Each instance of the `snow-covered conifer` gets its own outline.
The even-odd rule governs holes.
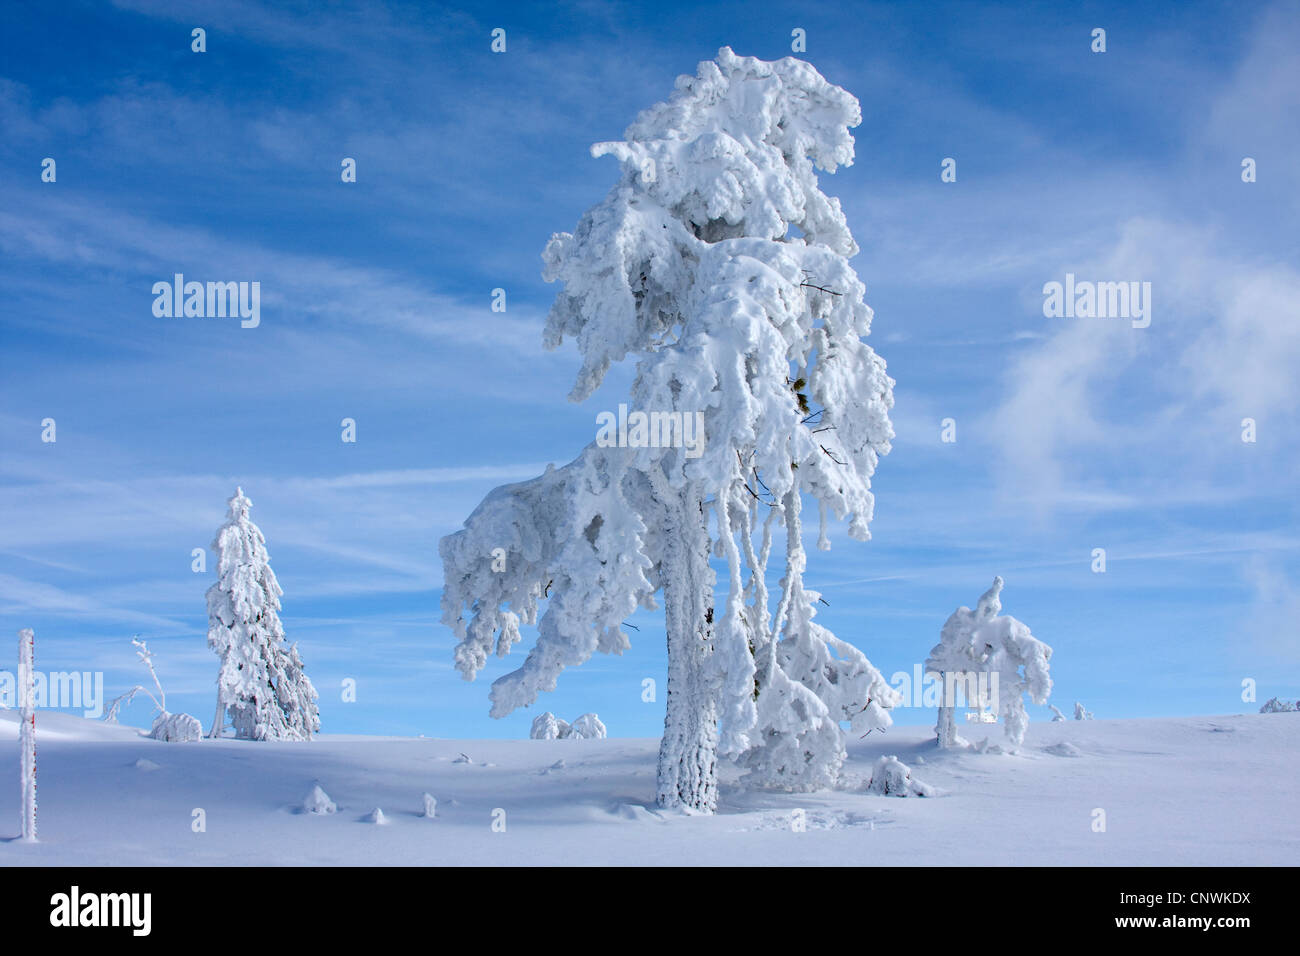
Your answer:
[[[1000,594],[1004,583],[1002,577],[995,577],[991,588],[982,595],[975,610],[963,606],[954,611],[943,627],[939,643],[932,649],[925,665],[926,672],[941,674],[944,680],[936,732],[939,745],[944,748],[965,746],[966,742],[956,734],[954,689],[964,681],[967,688],[967,705],[985,707],[1002,716],[1007,738],[1016,746],[1022,744],[1028,721],[1022,696],[1027,693],[1036,704],[1044,705],[1053,685],[1048,672],[1052,648],[1032,636],[1027,626],[1013,617],[1001,615]],[[993,696],[991,700],[970,700],[970,687],[974,683],[976,695],[984,691],[982,683],[984,674],[990,675],[986,685]]]
[[[210,736],[221,736],[227,712],[238,737],[259,740],[304,740],[320,729],[316,693],[303,668],[296,644],[288,646],[278,614],[282,591],[271,568],[263,534],[249,518],[250,501],[239,488],[229,502],[227,521],[219,530],[212,546],[218,557],[218,581],[206,592],[209,615],[208,643],[221,659],[218,681],[217,705]]]
[[[1074,708],[1074,719],[1079,720],[1093,720],[1093,713],[1087,710],[1082,703],[1076,701]]]
[[[822,523],[819,545],[828,548],[827,521],[847,519],[849,537],[865,541],[874,505],[869,480],[891,440],[892,379],[866,342],[872,316],[848,259],[858,251],[838,202],[822,193],[816,175],[852,162],[859,103],[802,60],[766,62],[724,50],[680,80],[669,100],[642,113],[619,142],[597,144],[592,154],[616,157],[622,175],[607,197],[584,215],[574,232],[554,235],[544,252],[545,278],[563,283],[548,320],[544,344],[551,349],[573,337],[583,362],[570,398],[579,402],[594,393],[612,364],[633,356],[637,366],[629,405],[644,418],[614,432],[611,412],[594,441],[569,465],[490,493],[459,532],[442,539],[444,620],[459,636],[455,662],[468,680],[521,639],[520,625],[537,626],[538,639],[521,667],[492,684],[492,715],[500,717],[554,688],[559,673],[598,652],[620,653],[630,645],[622,621],[662,593],[668,644],[667,712],[658,771],[658,804],[713,811],[718,755],[743,758],[757,782],[801,789],[832,783],[844,754],[842,719],[861,731],[887,726],[897,695],[861,653],[812,622],[817,595],[803,588],[802,497],[816,498]],[[774,529],[787,533],[781,592],[769,597],[764,579]],[[709,554],[714,547],[727,566],[727,603],[718,608]]]

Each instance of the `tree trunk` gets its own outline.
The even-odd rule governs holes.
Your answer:
[[[226,707],[218,700],[216,707],[216,711],[210,731],[208,735],[209,738],[219,738],[224,728],[225,716]]]
[[[714,690],[706,672],[713,621],[713,573],[708,563],[709,538],[700,500],[676,493],[662,499],[670,512],[664,528],[663,582],[668,658],[667,710],[658,766],[657,803],[665,808],[681,807],[710,814],[717,808],[717,715]]]
[[[958,738],[955,725],[954,708],[944,706],[941,702],[938,713],[938,721],[935,728],[938,746],[943,749],[950,749],[956,747]]]

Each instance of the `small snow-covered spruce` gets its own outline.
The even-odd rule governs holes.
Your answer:
[[[1067,720],[1065,714],[1058,709],[1055,705],[1049,704],[1048,706],[1053,713],[1052,722],[1062,722]]]
[[[425,818],[432,819],[437,816],[437,800],[430,794],[426,792],[422,796],[422,800],[423,810],[421,815]]]
[[[1027,626],[1013,617],[1000,615],[1003,579],[995,576],[991,588],[982,595],[974,611],[964,606],[958,608],[944,624],[939,643],[933,647],[925,664],[925,672],[939,674],[943,681],[936,733],[939,746],[945,748],[966,746],[967,742],[957,735],[954,715],[956,702],[951,695],[961,678],[965,678],[968,704],[990,707],[1003,718],[1006,736],[1013,746],[1020,746],[1029,723],[1022,696],[1027,693],[1036,705],[1044,705],[1053,686],[1048,670],[1053,648],[1033,637]],[[990,691],[994,676],[997,681],[996,697],[988,701],[970,701],[971,683],[978,685],[982,674],[989,674]]]
[[[1274,697],[1268,700],[1260,709],[1260,714],[1269,713],[1278,713],[1295,712],[1300,711],[1300,702],[1290,702]]]
[[[620,140],[592,148],[619,161],[622,177],[603,201],[585,213],[573,234],[555,234],[544,251],[545,279],[564,283],[548,318],[544,344],[550,349],[574,338],[583,362],[570,398],[579,402],[595,392],[613,362],[636,359],[630,407],[659,416],[658,441],[593,442],[569,465],[491,492],[459,531],[440,542],[444,569],[443,620],[457,634],[456,664],[468,680],[521,640],[520,625],[536,626],[539,637],[521,667],[493,682],[491,715],[500,718],[555,687],[559,673],[598,652],[620,653],[630,645],[621,623],[639,607],[653,610],[662,593],[668,646],[667,712],[658,768],[657,803],[705,812],[716,809],[718,756],[738,757],[751,771],[749,782],[807,790],[834,783],[844,755],[843,720],[860,733],[885,727],[898,696],[862,653],[812,621],[818,595],[803,587],[802,495],[816,498],[827,548],[826,521],[847,519],[850,538],[866,540],[874,503],[869,484],[879,457],[890,449],[892,388],[884,363],[864,341],[873,315],[848,259],[858,251],[838,202],[821,192],[816,173],[852,163],[857,100],[797,58],[766,62],[724,50],[679,81],[670,99],[642,113]],[[778,594],[769,595],[765,582],[774,531],[785,528],[785,571]],[[727,566],[727,603],[718,608],[709,556],[713,548]],[[689,444],[681,426],[702,414],[703,436]],[[493,557],[504,547],[508,571]]]
[[[1091,720],[1095,718],[1091,711],[1086,710],[1084,706],[1079,702],[1075,702],[1074,709],[1074,720]]]
[[[307,740],[320,728],[316,691],[306,674],[296,644],[288,645],[278,614],[282,591],[270,566],[263,533],[248,517],[251,502],[239,488],[229,500],[227,521],[218,531],[212,546],[218,557],[218,580],[207,591],[209,618],[208,644],[221,659],[217,683],[217,706],[209,737],[222,736],[227,713],[238,737],[257,740]]]
[[[202,735],[201,723],[190,714],[171,714],[166,710],[164,693],[152,662],[153,655],[145,641],[133,638],[132,643],[136,648],[137,656],[148,672],[158,693],[156,697],[142,685],[138,685],[111,701],[103,718],[107,722],[116,723],[122,708],[130,703],[138,693],[143,692],[154,702],[157,712],[148,737],[169,742],[185,742],[198,740]]]

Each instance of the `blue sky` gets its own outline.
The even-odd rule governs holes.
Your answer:
[[[616,179],[614,161],[590,159],[589,144],[611,138],[722,45],[769,59],[789,54],[791,29],[807,30],[807,59],[863,102],[856,163],[822,182],[842,203],[862,251],[854,261],[877,315],[871,341],[896,379],[895,448],[877,471],[874,540],[811,553],[807,582],[830,602],[819,618],[890,674],[922,662],[949,613],[1004,576],[1003,606],[1053,647],[1054,702],[1067,711],[1077,698],[1101,717],[1242,712],[1241,681],[1257,680],[1259,699],[1300,694],[1300,517],[1296,431],[1300,392],[1299,17],[1295,4],[597,4],[513,5],[191,3],[132,0],[113,4],[9,5],[0,46],[0,584],[0,669],[15,667],[17,628],[35,628],[39,670],[104,670],[110,697],[142,679],[129,638],[148,639],[172,709],[210,719],[217,661],[205,645],[207,575],[190,572],[191,549],[209,545],[236,483],[247,491],[285,593],[283,620],[318,687],[327,732],[520,737],[539,708],[570,718],[594,709],[618,736],[658,736],[664,704],[641,702],[641,679],[664,677],[662,620],[639,612],[630,652],[574,668],[532,711],[488,719],[487,683],[515,665],[498,660],[473,684],[452,670],[452,634],[439,624],[438,538],[455,529],[490,488],[569,460],[593,437],[597,412],[618,406],[630,379],[623,369],[582,406],[565,401],[579,363],[571,347],[543,353],[540,326],[555,290],[540,279],[540,253],[551,232],[570,230]],[[153,317],[151,285],[179,271],[194,279],[260,281],[262,323]],[[1042,287],[1070,272],[1086,280],[1152,282],[1152,323],[1044,317]],[[357,159],[358,182],[340,183],[341,158]],[[150,705],[137,701],[125,721],[147,726]],[[340,442],[342,418],[357,420],[358,442]],[[207,29],[207,53],[190,52],[194,26]],[[489,51],[492,28],[507,30],[507,52]],[[944,157],[957,159],[957,182],[939,181]],[[507,289],[507,312],[490,311],[492,289]],[[902,710],[900,723],[931,722],[931,711]],[[42,158],[57,160],[57,182],[41,182]],[[1242,158],[1256,159],[1258,181],[1241,182]],[[1107,573],[1092,573],[1093,548],[1107,549]],[[1090,51],[1093,28],[1107,30],[1107,52]],[[57,442],[41,442],[42,419],[57,420]],[[942,419],[956,420],[957,442],[940,442]],[[357,680],[358,701],[340,701],[343,679]],[[1245,417],[1257,421],[1257,442],[1240,440]]]

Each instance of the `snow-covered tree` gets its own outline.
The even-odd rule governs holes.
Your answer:
[[[944,679],[936,733],[939,745],[945,748],[964,746],[967,742],[957,735],[954,715],[956,707],[953,691],[964,679],[969,704],[990,709],[1003,717],[1006,737],[1017,747],[1022,743],[1029,722],[1022,696],[1027,693],[1038,706],[1045,703],[1053,685],[1048,672],[1052,648],[1033,637],[1027,626],[1013,617],[1001,615],[1000,594],[1004,583],[1002,577],[995,577],[991,588],[981,596],[974,611],[964,606],[958,608],[944,624],[939,642],[931,651],[925,665],[926,672],[940,674]],[[984,674],[989,676],[986,686],[991,693],[991,700],[970,700],[972,684],[978,695]]]
[[[1074,707],[1074,720],[1092,720],[1094,716],[1092,712],[1087,710],[1082,703],[1076,701]]]
[[[606,198],[583,215],[574,233],[555,234],[544,251],[545,279],[563,283],[548,319],[544,343],[550,349],[573,337],[583,361],[570,399],[589,398],[614,362],[636,359],[627,428],[606,429],[570,464],[489,494],[459,532],[442,539],[444,620],[459,637],[455,662],[467,680],[521,639],[520,625],[536,626],[539,637],[521,667],[493,682],[491,714],[501,717],[554,687],[560,672],[597,652],[620,653],[630,645],[621,623],[638,607],[653,609],[662,593],[668,648],[667,712],[658,768],[658,803],[708,812],[715,808],[718,754],[742,759],[756,783],[804,790],[833,783],[844,755],[844,720],[859,733],[887,726],[897,695],[862,653],[812,621],[818,596],[803,586],[802,496],[815,498],[822,523],[819,546],[828,548],[827,521],[847,519],[849,537],[865,541],[873,509],[870,479],[891,438],[892,379],[866,342],[872,315],[848,259],[858,251],[838,202],[821,193],[816,173],[852,163],[858,101],[800,60],[761,61],[724,49],[693,76],[680,77],[670,99],[642,113],[619,142],[596,144],[592,155],[616,157],[622,176]],[[785,570],[778,595],[768,595],[766,576],[774,531],[785,529]],[[726,603],[718,608],[710,553],[726,561]]]
[[[282,591],[271,568],[263,534],[249,519],[250,501],[239,488],[228,502],[229,512],[212,545],[218,557],[218,581],[206,592],[209,615],[208,643],[221,659],[215,715],[209,737],[222,736],[227,712],[238,737],[259,740],[306,740],[320,728],[316,691],[305,673],[296,645],[287,644],[278,614]]]
[[[1291,702],[1274,697],[1268,700],[1260,709],[1260,713],[1278,713],[1295,712],[1300,711],[1300,702]]]

